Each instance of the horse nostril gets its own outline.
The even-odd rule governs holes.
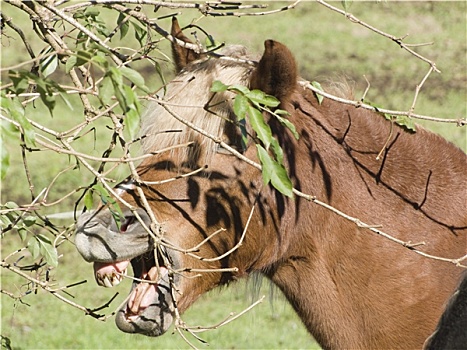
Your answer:
[[[125,218],[125,222],[121,225],[120,230],[122,233],[126,232],[130,226],[131,225],[135,222],[135,218],[134,216],[130,216]]]

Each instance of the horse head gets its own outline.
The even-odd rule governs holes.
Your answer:
[[[136,277],[128,300],[116,316],[116,324],[122,331],[156,336],[165,332],[173,321],[175,307],[182,313],[204,292],[255,270],[267,267],[271,256],[275,256],[279,247],[268,247],[267,236],[243,239],[242,246],[235,248],[244,233],[250,212],[255,211],[247,230],[266,231],[265,225],[273,225],[277,219],[265,200],[259,197],[263,184],[260,171],[240,160],[221,147],[219,143],[202,135],[173,116],[178,115],[251,159],[256,159],[255,146],[242,144],[242,137],[232,106],[234,94],[228,91],[214,94],[209,91],[214,80],[221,80],[224,84],[245,86],[251,89],[260,89],[278,98],[285,109],[288,98],[297,87],[297,74],[294,58],[285,46],[269,39],[265,44],[265,51],[258,65],[198,55],[192,51],[173,43],[173,54],[178,75],[167,86],[161,102],[165,107],[150,105],[142,127],[144,137],[143,148],[148,153],[182,144],[187,146],[172,149],[145,160],[137,169],[144,200],[136,189],[135,179],[129,179],[117,186],[122,199],[130,205],[124,208],[122,222],[118,226],[110,207],[106,206],[80,217],[75,241],[77,248],[86,261],[93,262],[97,283],[108,287],[118,284],[130,263]],[[227,54],[234,59],[244,57],[244,48],[227,48]],[[173,37],[189,42],[180,30],[175,19],[172,30]],[[151,236],[152,214],[160,225]],[[144,209],[143,200],[148,203],[152,211],[151,215]]]

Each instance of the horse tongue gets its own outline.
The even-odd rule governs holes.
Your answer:
[[[157,296],[157,283],[149,283],[141,282],[135,288],[130,295],[128,302],[128,308],[131,313],[135,315],[139,314],[143,310],[152,304]],[[157,282],[158,268],[156,267],[151,267],[144,279],[153,282]]]
[[[98,262],[94,263],[94,272],[96,281],[98,285],[106,287],[112,287],[119,284],[123,278],[120,274],[126,274],[127,268],[129,264],[129,261],[120,261],[122,262],[108,263],[100,263]]]

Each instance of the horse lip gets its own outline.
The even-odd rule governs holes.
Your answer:
[[[86,261],[91,262],[111,263],[116,261],[129,260],[146,253],[154,248],[154,242],[151,236],[139,225],[135,225],[136,221],[129,214],[128,216],[124,233],[117,227],[113,219],[109,213],[105,212],[99,215],[99,210],[82,214],[78,220],[75,238],[75,244],[78,251]],[[147,226],[150,220],[148,215],[144,211],[138,210],[138,213]]]
[[[173,269],[175,264],[174,257],[163,250],[163,253],[170,262],[170,267],[163,266],[162,258],[158,256],[158,264],[155,263],[154,255],[159,255],[152,252],[149,252],[141,256],[135,258],[131,261],[136,279],[145,276],[149,279],[149,275],[153,276],[156,268],[158,276],[155,281],[155,286],[142,287],[140,281],[135,280],[132,284],[128,299],[122,307],[117,313],[115,321],[117,326],[121,331],[129,333],[137,333],[149,336],[158,336],[163,334],[169,328],[173,321],[175,308],[172,296],[170,269]],[[149,303],[145,296],[138,295],[137,287],[140,286],[140,292],[144,295],[147,291],[152,298],[149,304],[141,306],[139,303]],[[156,288],[155,294],[151,295],[155,291],[149,291],[149,288]],[[135,298],[137,298],[136,307],[133,303]],[[176,275],[173,279],[178,279]]]
[[[128,333],[137,333],[149,336],[159,336],[166,332],[172,323],[174,316],[174,310],[172,297],[170,291],[170,287],[162,287],[159,283],[157,296],[150,305],[145,308],[139,313],[135,315],[129,312],[127,303],[117,312],[115,321],[118,328],[122,331]],[[133,286],[132,290],[137,287]]]

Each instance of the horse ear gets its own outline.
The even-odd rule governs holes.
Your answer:
[[[174,40],[172,43],[172,53],[176,68],[176,73],[178,73],[184,68],[191,62],[201,57],[201,55],[192,50],[186,48],[177,44]],[[171,35],[175,38],[181,40],[186,43],[193,43],[183,33],[175,16],[174,18],[173,16],[172,21]]]
[[[250,89],[260,89],[266,93],[274,96],[282,102],[290,96],[296,87],[297,81],[297,69],[295,60],[289,49],[284,45],[278,42],[271,40],[266,40],[264,44],[265,48],[263,55],[251,77],[250,84]]]

